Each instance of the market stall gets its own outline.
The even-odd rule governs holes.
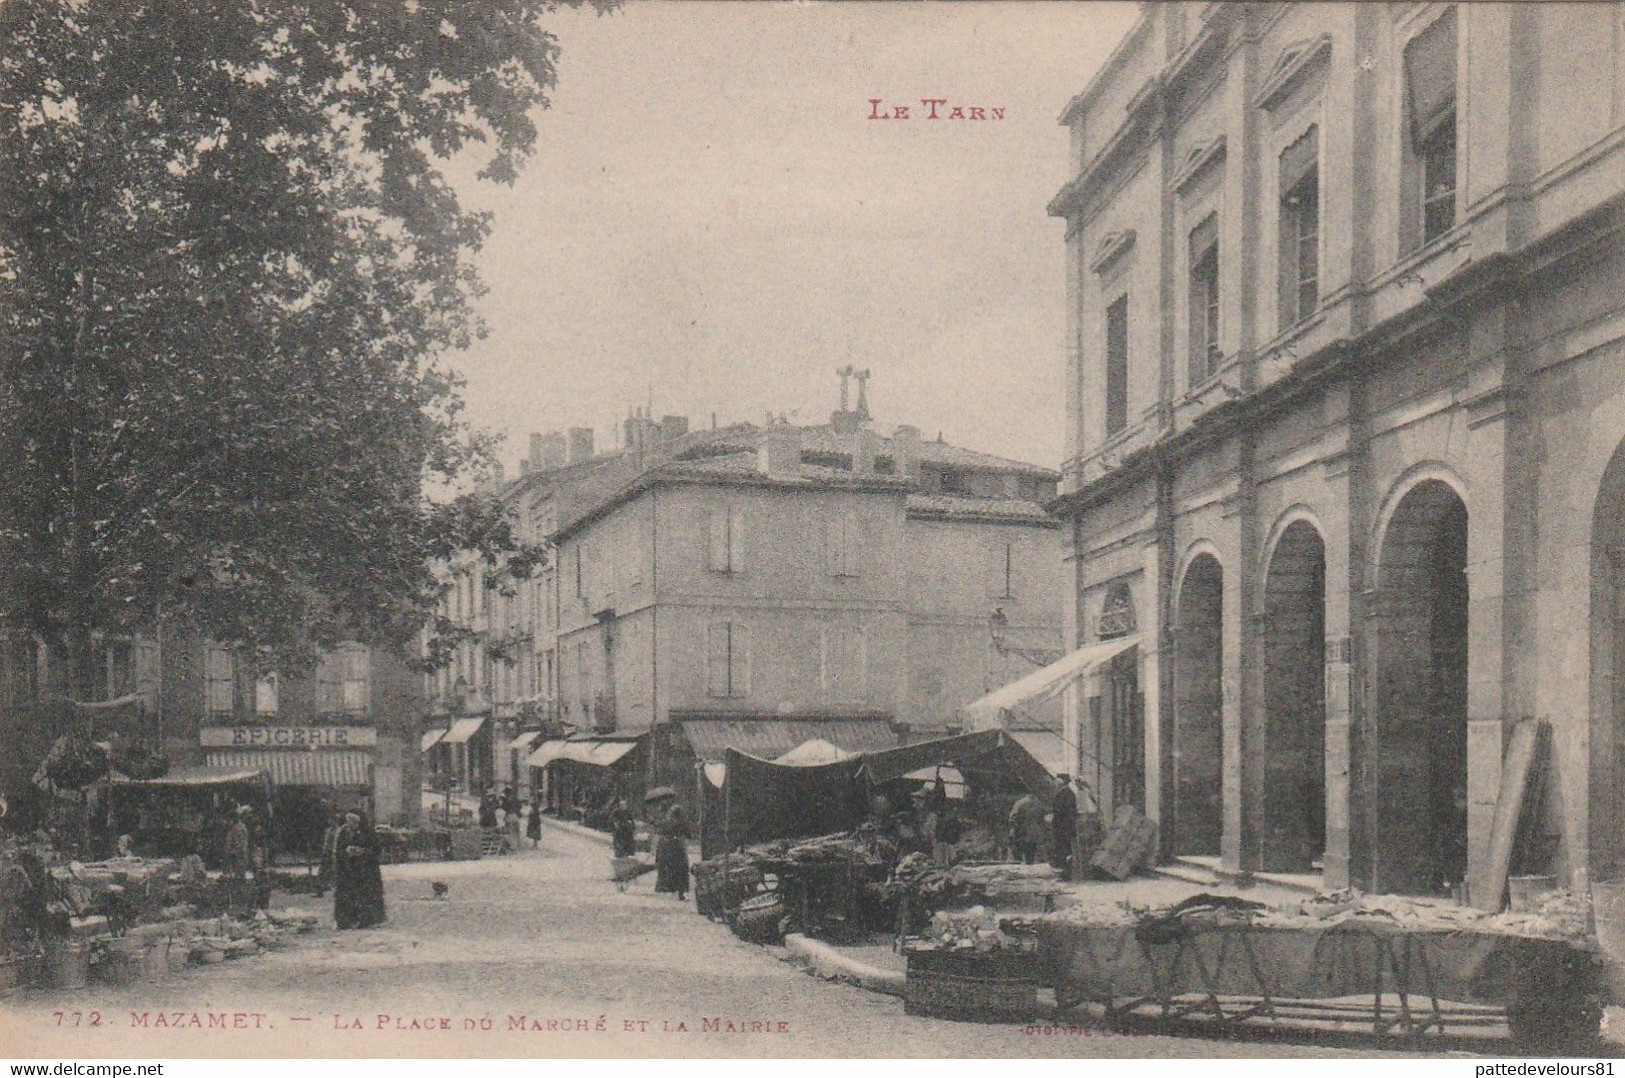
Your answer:
[[[1409,1035],[1497,1031],[1503,1022],[1515,1039],[1532,1046],[1574,1048],[1597,1034],[1604,991],[1601,962],[1586,927],[1585,905],[1557,892],[1536,913],[1491,915],[1442,903],[1344,893],[1275,908],[1226,896],[1198,895],[1167,910],[1132,910],[1120,904],[1083,904],[1033,919],[1005,918],[1003,929],[1037,937],[1044,978],[1055,987],[1058,1006],[1110,1022],[1143,1018],[1321,1028],[1358,1024],[1368,1031]]]
[[[219,862],[225,837],[225,817],[240,804],[252,808],[260,833],[254,837],[261,844],[276,833],[271,807],[271,783],[264,772],[257,769],[190,767],[173,769],[160,778],[136,780],[114,774],[108,786],[108,821],[112,835],[129,835],[135,850],[148,856],[181,857],[197,854],[210,864]]]

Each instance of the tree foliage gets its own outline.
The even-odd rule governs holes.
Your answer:
[[[556,40],[539,26],[554,0],[4,0],[0,19],[0,618],[70,648],[97,633],[138,631],[168,617],[200,626],[221,641],[270,650],[284,666],[308,666],[316,648],[350,636],[412,654],[440,591],[431,565],[458,550],[478,550],[495,565],[517,546],[510,521],[490,496],[429,497],[425,491],[467,489],[491,448],[460,416],[459,381],[444,359],[481,332],[473,304],[482,289],[470,261],[490,223],[461,205],[442,163],[461,154],[482,154],[481,179],[510,183],[538,140],[533,117],[555,80]]]

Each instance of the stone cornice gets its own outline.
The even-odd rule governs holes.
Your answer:
[[[1328,33],[1312,39],[1304,39],[1285,46],[1254,99],[1255,107],[1271,111],[1278,106],[1290,89],[1329,58],[1332,47],[1332,38]]]

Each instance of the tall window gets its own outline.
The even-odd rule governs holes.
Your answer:
[[[1280,160],[1280,212],[1279,259],[1280,282],[1279,299],[1281,329],[1285,329],[1309,316],[1318,306],[1319,204],[1318,160],[1318,130],[1313,126],[1282,154]]]
[[[844,702],[858,702],[865,697],[868,682],[866,636],[861,626],[825,625],[820,631],[821,669],[821,687],[826,696],[832,700]]]
[[[709,567],[711,571],[723,573],[737,573],[744,569],[744,518],[743,505],[712,507],[709,518]]]
[[[1457,24],[1454,8],[1428,26],[1407,44],[1404,55],[1408,140],[1414,171],[1415,206],[1412,211],[1419,226],[1422,245],[1448,232],[1456,221],[1456,159],[1457,137],[1456,86]]]
[[[993,576],[991,592],[993,597],[999,599],[1015,599],[1015,565],[1016,559],[1014,543],[1007,541],[995,542],[993,549]]]
[[[219,645],[210,643],[205,649],[205,673],[206,707],[211,715],[230,715],[234,710],[234,696],[235,680],[234,657],[231,651]]]
[[[740,698],[748,695],[748,667],[749,663],[748,644],[744,625],[732,622],[719,622],[708,625],[708,654],[707,671],[708,693],[712,698]]]
[[[840,505],[825,520],[826,537],[825,546],[827,571],[832,577],[854,577],[859,575],[860,560],[859,553],[861,538],[856,510],[852,505]]]
[[[1106,311],[1106,385],[1105,390],[1106,432],[1109,437],[1127,427],[1128,407],[1128,298],[1126,293],[1109,305]]]
[[[275,716],[279,709],[279,692],[278,675],[274,670],[262,674],[256,679],[254,692],[255,714],[262,716]]]
[[[1193,386],[1206,380],[1217,369],[1221,355],[1219,343],[1219,318],[1220,306],[1217,216],[1210,215],[1190,233],[1190,270],[1188,314],[1190,332],[1189,355],[1189,382]]]
[[[347,644],[323,656],[317,670],[318,711],[323,714],[365,714],[370,704],[367,671],[369,656],[368,649],[361,645]],[[463,680],[468,685],[469,678],[465,673]]]

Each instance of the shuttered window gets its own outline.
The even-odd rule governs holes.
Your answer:
[[[1300,139],[1285,150],[1280,159],[1279,297],[1280,325],[1283,330],[1308,317],[1318,306],[1319,226],[1318,128],[1311,126]]]
[[[1217,216],[1211,214],[1191,232],[1189,244],[1190,280],[1188,315],[1190,332],[1189,353],[1189,382],[1193,386],[1203,382],[1217,369],[1220,358],[1219,335],[1220,294],[1219,289],[1219,262]]]
[[[230,715],[234,710],[235,670],[234,657],[229,650],[219,645],[210,643],[205,650],[205,690],[207,710],[213,715]]]
[[[855,507],[848,505],[840,505],[825,520],[825,542],[826,564],[829,575],[839,577],[857,577],[860,572],[860,537],[858,517]]]
[[[707,671],[708,693],[712,698],[743,698],[749,693],[749,658],[748,637],[744,624],[736,622],[719,622],[708,625],[708,652]]]
[[[1128,413],[1128,298],[1125,293],[1106,309],[1105,422],[1107,436],[1113,435],[1126,428]]]
[[[861,626],[827,625],[821,628],[820,639],[821,661],[821,687],[830,701],[848,703],[860,702],[865,698],[868,684],[867,645],[866,634]]]
[[[1457,20],[1453,8],[1418,34],[1406,46],[1404,56],[1409,143],[1415,169],[1415,200],[1412,220],[1419,222],[1421,244],[1428,243],[1452,229],[1456,221],[1457,93]]]
[[[714,506],[709,513],[709,553],[708,564],[711,571],[722,573],[736,573],[744,570],[744,549],[745,523],[743,505]]]

